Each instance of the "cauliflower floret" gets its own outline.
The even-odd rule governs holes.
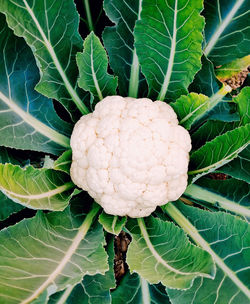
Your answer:
[[[75,125],[71,138],[71,145],[73,156],[71,171],[71,178],[76,185],[89,193],[104,209],[106,213],[122,216],[141,217],[150,215],[157,206],[179,198],[187,187],[187,173],[189,158],[189,152],[191,148],[191,140],[188,132],[178,124],[177,116],[171,107],[165,103],[160,101],[153,102],[146,98],[139,99],[111,96],[105,98],[97,104],[94,112],[82,117]]]

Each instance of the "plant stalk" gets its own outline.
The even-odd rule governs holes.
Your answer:
[[[91,14],[89,3],[89,0],[84,0],[84,5],[86,14],[88,27],[90,31],[94,31],[94,27]]]

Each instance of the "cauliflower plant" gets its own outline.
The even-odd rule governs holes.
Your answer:
[[[176,114],[168,104],[160,101],[153,102],[146,98],[139,99],[116,96],[111,96],[105,98],[97,104],[93,113],[83,116],[75,125],[71,138],[71,144],[73,155],[71,170],[71,178],[76,185],[89,193],[104,209],[106,213],[120,216],[143,217],[150,215],[157,206],[178,199],[187,187],[187,173],[189,158],[189,152],[191,148],[191,140],[189,134],[183,127],[179,126]]]

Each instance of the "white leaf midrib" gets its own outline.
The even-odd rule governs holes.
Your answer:
[[[36,131],[45,136],[56,143],[57,143],[64,147],[70,147],[69,142],[69,138],[59,133],[46,125],[31,115],[30,113],[26,112],[22,109],[12,100],[5,95],[0,91],[0,99],[15,113],[26,123],[36,130]]]

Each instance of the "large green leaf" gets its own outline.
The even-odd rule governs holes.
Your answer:
[[[131,275],[128,271],[122,280],[117,288],[111,293],[112,297],[112,304],[125,304],[129,303],[134,304],[170,304],[169,299],[165,291],[165,289],[161,284],[153,285],[150,284],[144,279],[135,273]]]
[[[184,193],[185,196],[197,202],[202,202],[209,206],[211,204],[217,208],[221,208],[250,219],[250,207],[249,203],[250,199],[250,184],[232,178],[227,180],[216,180],[205,178],[198,180],[198,183],[196,184],[189,185]]]
[[[188,303],[199,304],[223,304],[228,303],[233,304],[244,303],[249,303],[250,295],[250,283],[249,279],[250,275],[250,270],[249,266],[250,262],[250,227],[247,223],[235,217],[223,212],[214,213],[202,210],[198,208],[185,206],[184,204],[167,204],[166,207],[167,212],[190,236],[196,243],[211,254],[217,266],[216,276],[213,280],[205,278],[199,278],[195,279],[193,286],[186,291],[175,290],[167,289],[172,304],[184,304]]]
[[[17,165],[7,164],[0,164],[0,190],[3,191],[5,195],[9,197],[14,201],[30,208],[35,209],[58,210],[63,210],[68,205],[74,185],[71,181],[69,176],[65,173],[50,169],[36,169],[30,165],[24,169]]]
[[[245,125],[250,123],[250,87],[244,87],[241,91],[239,95],[237,95],[234,99],[234,103],[235,101],[238,107],[238,111],[240,116],[240,125]]]
[[[97,273],[103,273],[108,270],[107,255],[103,247],[105,242],[102,227],[97,223],[90,228],[91,224],[99,209],[98,205],[94,205],[93,209],[85,216],[82,207],[78,207],[77,213],[75,213],[68,208],[63,212],[55,212],[47,214],[40,212],[33,218],[24,220],[17,224],[1,231],[0,236],[0,302],[10,304],[29,303],[45,291],[50,295],[65,288],[70,285],[80,282],[85,274],[93,275]]]
[[[0,14],[0,26],[1,30],[0,41],[0,144],[9,147],[20,149],[26,149],[47,152],[54,154],[59,154],[69,146],[69,136],[71,132],[71,126],[60,119],[57,115],[53,107],[52,101],[41,95],[34,90],[35,85],[39,79],[39,72],[36,66],[36,62],[30,49],[21,38],[15,37],[13,33],[7,26],[4,15]]]
[[[121,232],[122,228],[125,226],[127,219],[125,216],[120,218],[120,217],[107,214],[103,211],[100,215],[99,217],[99,221],[103,226],[106,231],[112,234],[117,235]]]
[[[143,73],[146,77],[149,87],[149,93],[150,97],[165,101],[166,98],[175,99],[181,95],[187,93],[187,88],[192,81],[195,74],[201,67],[201,54],[202,33],[204,25],[204,20],[200,15],[203,5],[202,0],[191,0],[187,2],[186,0],[143,0],[142,5],[141,20],[137,21],[135,29],[135,42],[136,50]]]
[[[111,67],[118,77],[119,83],[119,93],[124,96],[137,97],[138,91],[142,97],[144,95],[146,90],[146,85],[145,80],[140,72],[140,68],[134,44],[134,28],[136,20],[140,19],[142,0],[128,0],[124,1],[110,0],[104,0],[104,8],[107,15],[116,25],[112,27],[106,27],[103,33],[103,38],[105,47],[108,51]]]
[[[250,28],[248,25],[250,16],[249,11],[249,2],[246,0],[205,0],[203,14],[206,20],[205,33],[204,53],[208,58],[214,62],[216,66],[224,64],[233,60],[239,58],[249,55],[249,50]]]
[[[2,221],[8,218],[11,214],[16,213],[23,209],[24,207],[19,204],[18,204],[14,202],[5,195],[0,191],[0,221]]]
[[[24,37],[26,41],[33,51],[40,70],[41,79],[36,89],[45,96],[59,100],[67,109],[72,117],[78,116],[77,108],[84,114],[88,113],[88,110],[81,100],[82,96],[77,93],[77,80],[78,72],[75,60],[75,54],[82,48],[82,40],[78,32],[79,21],[79,17],[73,0],[59,0],[55,1],[45,0],[11,0],[13,1],[0,0],[0,11],[6,15],[8,24],[14,31],[17,36]]]
[[[229,175],[237,179],[242,180],[248,183],[250,183],[250,146],[248,146],[239,154],[237,158],[232,161],[224,166],[218,169],[219,172]]]
[[[98,37],[92,32],[87,36],[84,42],[84,49],[83,53],[77,53],[77,63],[79,70],[80,75],[78,83],[80,87],[87,91],[91,92],[97,100],[102,100],[105,96],[116,95],[117,79],[107,73],[108,61],[107,55],[105,50],[102,45]]]
[[[193,245],[189,242],[184,232],[172,223],[163,221],[150,216],[144,219],[141,218],[137,220],[131,219],[127,222],[127,227],[132,237],[132,241],[129,247],[127,255],[127,262],[131,271],[138,273],[150,283],[155,284],[161,282],[162,284],[171,288],[185,289],[191,287],[194,277],[201,276],[213,278],[214,274],[214,266],[213,261],[208,253]]]
[[[80,283],[75,286],[70,286],[63,291],[55,294],[50,297],[49,304],[57,304],[61,303],[70,304],[111,304],[111,299],[110,290],[116,287],[114,275],[113,265],[114,261],[114,243],[113,239],[108,242],[108,253],[109,257],[108,259],[109,265],[109,269],[104,275],[98,274],[90,276],[91,275],[85,275],[83,279]]]
[[[211,141],[207,143],[199,149],[191,154],[190,161],[190,168],[189,175],[194,176],[193,181],[206,174],[213,171],[229,162],[237,156],[249,143],[250,124],[246,125],[227,132],[215,138]]]

